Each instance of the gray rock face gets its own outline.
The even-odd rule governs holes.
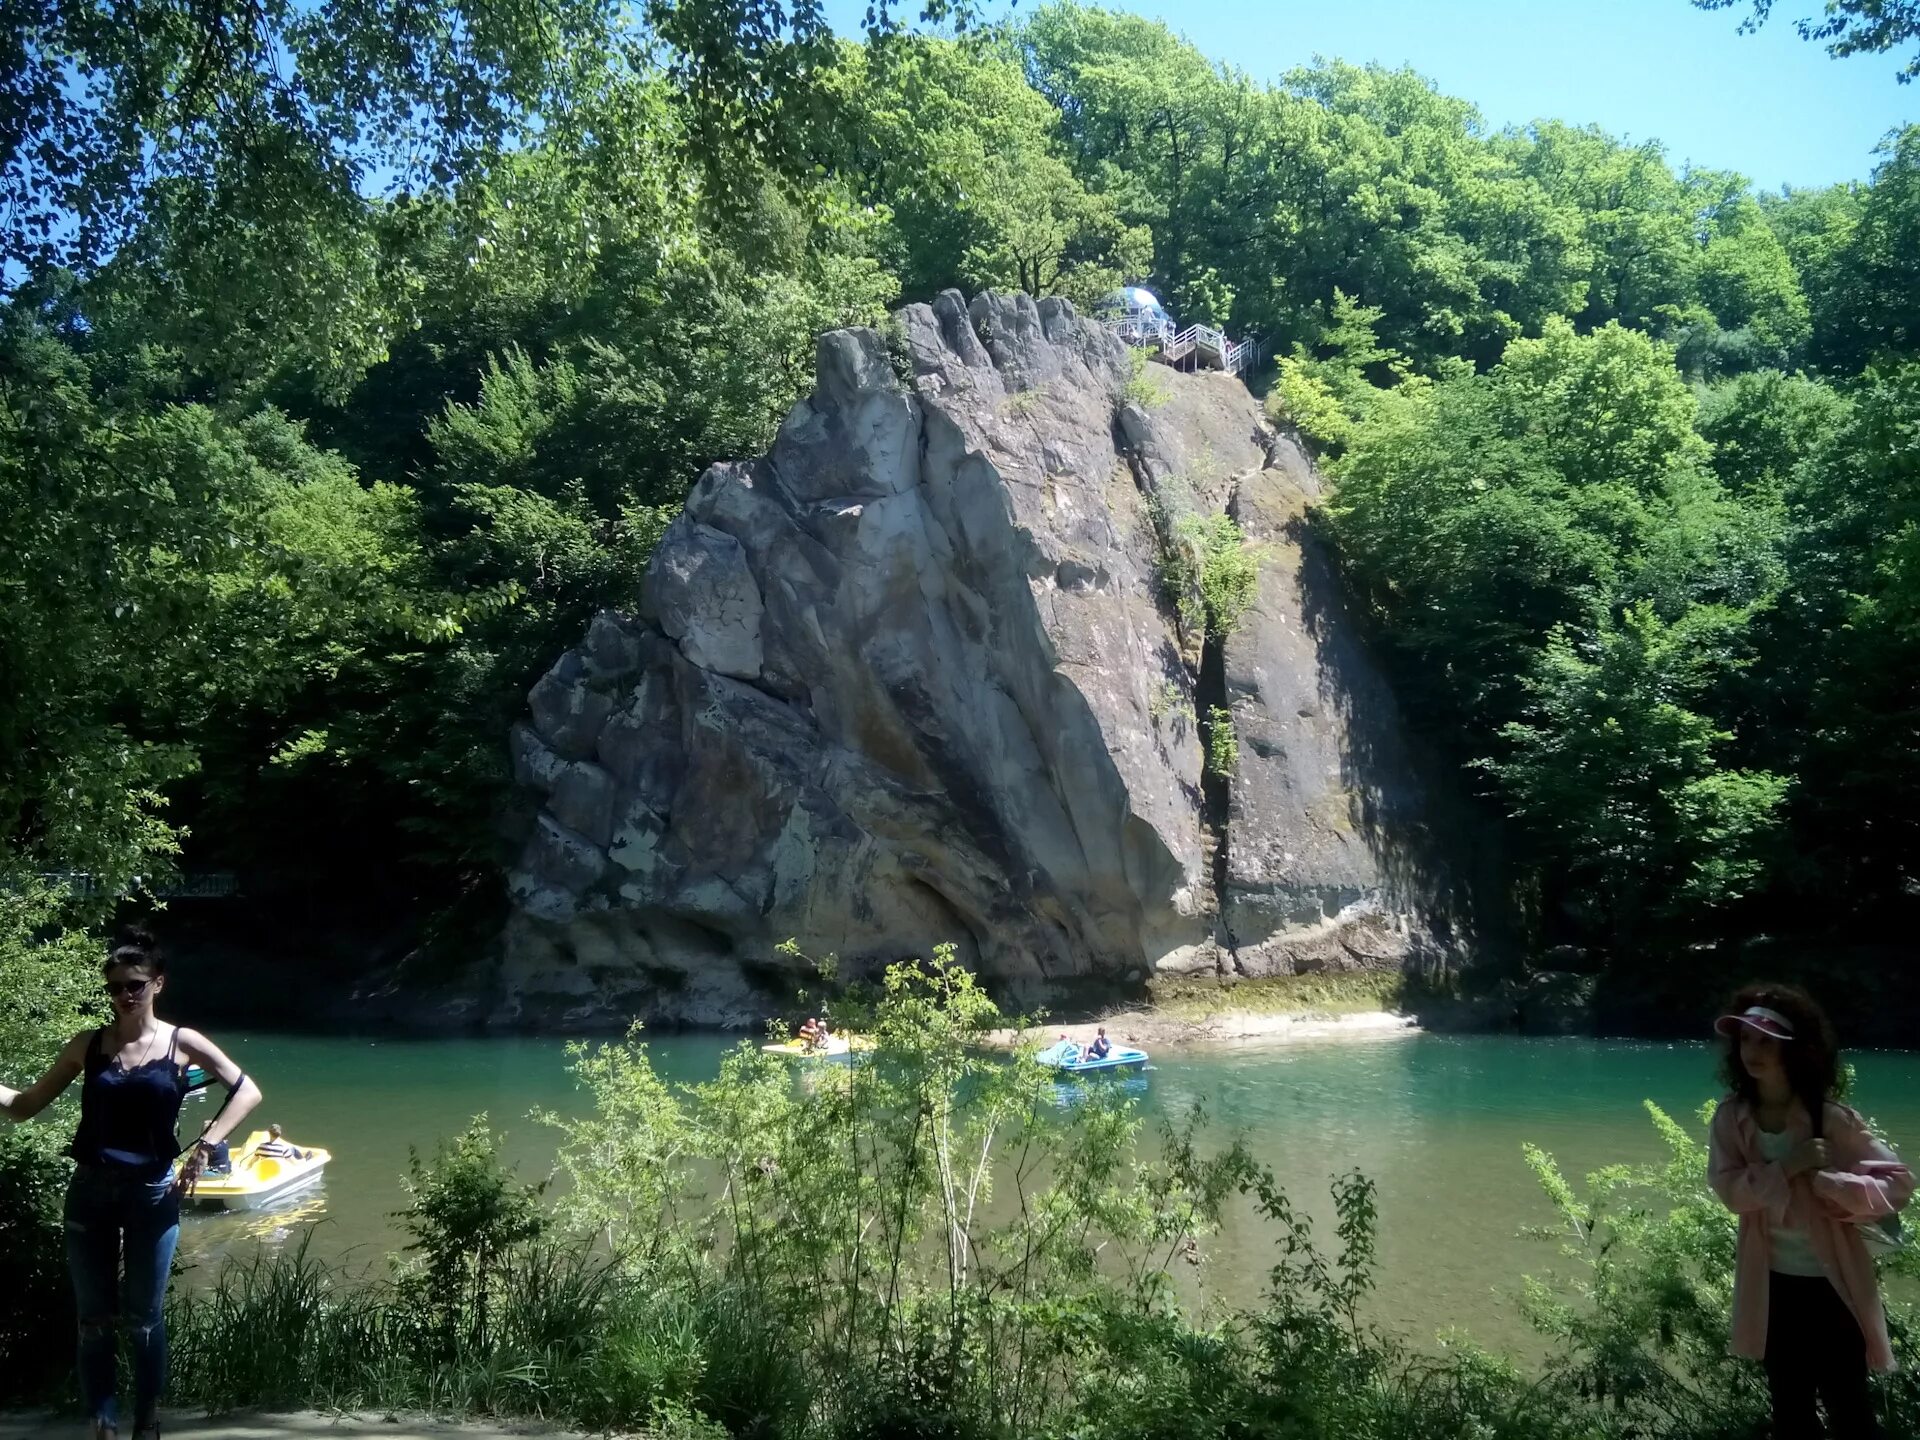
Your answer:
[[[765,659],[760,635],[764,604],[738,539],[681,515],[662,538],[645,578],[645,612],[668,636],[678,641],[688,661],[704,669],[746,680],[757,679]]]
[[[1310,507],[1320,488],[1309,459],[1290,438],[1277,445],[1273,464],[1245,478],[1234,497],[1234,514],[1260,555],[1260,579],[1251,613],[1223,647],[1225,682],[1238,745],[1238,764],[1230,788],[1222,901],[1223,936],[1241,973],[1251,975],[1443,963],[1462,921],[1434,825],[1433,766],[1420,763],[1408,740],[1390,689],[1358,638],[1325,546],[1313,533]]]
[[[1304,456],[1273,433],[1238,380],[1157,370],[1156,403],[1131,404],[1125,347],[1062,301],[951,292],[897,315],[903,347],[864,329],[821,336],[815,394],[793,408],[767,458],[709,469],[655,552],[634,615],[603,615],[537,685],[513,741],[516,778],[541,804],[517,869],[496,1020],[524,1024],[654,1021],[746,1025],[779,1008],[805,967],[776,948],[786,938],[857,971],[949,944],[1016,1002],[1134,989],[1158,970],[1264,973],[1318,962],[1394,964],[1437,947],[1427,915],[1438,887],[1396,849],[1400,827],[1422,824],[1418,785],[1356,780],[1399,732],[1376,678],[1303,572],[1305,550],[1287,540],[1315,481]],[[1195,708],[1203,649],[1160,596],[1156,516],[1235,505],[1275,539],[1259,607],[1224,657],[1234,712],[1245,729],[1230,804],[1209,815]],[[1215,863],[1226,822],[1224,914]]]

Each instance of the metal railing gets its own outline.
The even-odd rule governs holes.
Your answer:
[[[229,898],[239,893],[238,876],[231,871],[205,871],[164,878],[134,877],[130,885],[111,890],[97,877],[87,872],[44,872],[39,878],[46,884],[76,896],[112,895],[121,896],[139,888],[160,899],[200,899]]]
[[[1191,358],[1237,375],[1259,360],[1261,350],[1257,340],[1250,339],[1235,343],[1221,330],[1197,324],[1178,330],[1167,317],[1132,314],[1105,322],[1123,341],[1139,347],[1154,349],[1166,363],[1176,365]]]

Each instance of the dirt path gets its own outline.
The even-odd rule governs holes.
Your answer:
[[[575,1433],[539,1427],[444,1421],[415,1416],[307,1414],[227,1417],[215,1421],[177,1412],[162,1412],[163,1440],[300,1440],[300,1436],[320,1440],[478,1440],[505,1440],[509,1437],[540,1437],[544,1440],[584,1440]],[[81,1440],[88,1434],[86,1425],[76,1417],[41,1414],[0,1415],[0,1440]],[[130,1440],[131,1431],[123,1429],[122,1435]]]
[[[1144,1048],[1173,1047],[1231,1041],[1284,1041],[1338,1038],[1373,1038],[1414,1033],[1418,1028],[1411,1017],[1379,1010],[1327,1017],[1228,1011],[1192,1020],[1152,1011],[1127,1011],[1093,1022],[1047,1025],[1035,1031],[1022,1032],[1006,1029],[991,1032],[991,1042],[1009,1047],[1028,1039],[1048,1041],[1063,1036],[1083,1045],[1093,1038],[1098,1026],[1104,1025],[1111,1040]]]

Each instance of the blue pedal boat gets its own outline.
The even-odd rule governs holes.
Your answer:
[[[1137,1048],[1114,1046],[1105,1057],[1096,1059],[1087,1055],[1085,1047],[1070,1041],[1061,1040],[1039,1052],[1036,1058],[1040,1064],[1061,1073],[1075,1075],[1144,1070],[1149,1058],[1146,1052]]]

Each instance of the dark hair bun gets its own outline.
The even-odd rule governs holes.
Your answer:
[[[165,958],[153,933],[142,926],[130,925],[122,928],[119,940],[110,951],[102,969],[104,974],[120,966],[135,966],[147,969],[156,976],[163,975],[166,967]]]

